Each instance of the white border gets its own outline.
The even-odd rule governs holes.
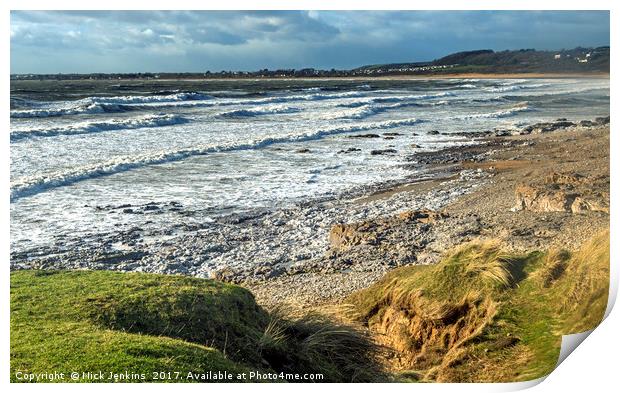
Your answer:
[[[617,15],[618,2],[597,0],[581,1],[515,0],[495,1],[405,1],[383,0],[377,3],[364,0],[299,1],[264,0],[259,3],[237,0],[207,4],[196,0],[150,1],[108,0],[104,2],[88,2],[73,0],[59,0],[52,2],[27,0],[19,1],[9,0],[2,2],[3,13],[0,25],[4,36],[0,44],[3,55],[2,108],[9,108],[9,94],[10,52],[9,47],[10,9],[111,9],[118,10],[141,9],[190,9],[194,10],[203,9],[277,9],[342,10],[356,9],[367,10],[402,10],[406,9],[439,10],[481,9],[502,10],[611,10],[612,70],[617,62],[616,49],[613,44],[616,40],[620,21]],[[620,318],[616,310],[576,350],[574,355],[570,356],[542,383],[536,387],[536,391],[545,392],[591,390],[606,390],[616,384],[619,344]],[[5,135],[1,143],[0,158],[4,169],[1,173],[1,180],[4,185],[0,194],[3,202],[2,217],[3,224],[0,244],[5,266],[2,272],[0,306],[2,313],[2,382],[7,385],[9,378],[9,278],[8,274],[9,248],[9,141],[7,136],[9,121],[8,110],[4,109],[0,114]],[[387,385],[386,389],[397,391],[422,390],[472,392],[510,391],[530,387],[532,383],[519,384],[429,384],[415,385],[395,384]],[[615,95],[611,94],[612,129],[611,134],[611,173],[620,173],[620,167],[617,155],[618,143],[615,127],[616,104]],[[26,390],[75,391],[84,389],[84,385],[48,384],[44,385],[11,385],[11,387]],[[610,296],[615,300],[619,275],[618,264],[615,258],[618,253],[618,246],[613,240],[611,246],[612,266]],[[116,384],[114,390],[126,391],[146,388],[150,391],[164,391],[178,386],[151,384]],[[611,189],[611,239],[616,239],[616,197],[618,193],[618,184],[612,176]],[[209,385],[184,385],[183,389],[202,392],[206,391],[240,389],[239,385],[235,386]],[[260,391],[280,391],[291,387],[285,384],[251,384],[249,388]],[[294,385],[296,391],[314,391],[317,385]],[[111,386],[92,384],[86,388],[95,391],[108,390]],[[335,390],[340,388],[333,385],[320,385],[319,390]],[[378,389],[376,385],[358,385],[354,389]],[[612,75],[610,83],[611,90],[616,91],[616,79]]]

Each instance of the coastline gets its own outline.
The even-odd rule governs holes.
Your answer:
[[[437,262],[445,251],[473,239],[500,239],[508,249],[527,250],[568,246],[574,248],[594,232],[609,226],[609,213],[593,211],[577,215],[570,212],[515,212],[515,190],[519,184],[539,181],[551,173],[576,174],[597,180],[597,190],[609,196],[609,128],[609,118],[575,124],[558,119],[555,123],[534,125],[508,133],[501,130],[463,132],[464,137],[476,140],[478,144],[410,155],[411,167],[425,167],[425,172],[400,181],[374,185],[345,195],[301,203],[292,207],[270,210],[260,210],[220,217],[211,225],[188,225],[186,234],[169,240],[141,242],[149,237],[165,236],[167,232],[147,234],[138,229],[89,239],[78,239],[77,243],[65,245],[72,251],[64,254],[42,249],[32,253],[11,255],[11,269],[73,269],[132,271],[194,276],[238,283],[250,289],[264,306],[285,303],[304,306],[338,302],[351,293],[369,286],[395,267],[412,264],[432,264]],[[194,264],[195,259],[207,259],[211,264]],[[119,242],[131,247],[119,250],[113,246]],[[174,204],[157,209],[179,209]],[[150,204],[143,206],[144,210],[155,209]],[[113,212],[121,207],[103,207]]]
[[[520,252],[550,249],[576,250],[593,235],[609,227],[609,124],[595,127],[574,127],[546,133],[489,138],[486,143],[466,148],[448,149],[435,156],[446,155],[435,167],[446,166],[445,161],[450,161],[454,172],[471,170],[482,171],[490,176],[474,189],[457,197],[439,210],[439,215],[428,220],[412,220],[402,219],[403,214],[347,223],[351,232],[350,240],[358,236],[361,240],[351,247],[338,249],[333,240],[328,253],[332,260],[376,260],[381,258],[396,259],[393,253],[376,253],[379,248],[396,250],[413,249],[417,260],[413,264],[431,264],[439,260],[445,251],[472,240],[499,240],[505,249]],[[358,270],[354,267],[338,271],[323,266],[300,274],[279,276],[268,280],[242,283],[255,294],[259,303],[271,306],[284,303],[299,307],[336,304],[355,291],[366,288],[379,280],[387,272],[400,265],[399,261],[380,270]],[[577,193],[592,191],[600,197],[604,206],[598,211],[552,211],[533,211],[515,209],[520,196],[515,192],[520,186],[545,183],[550,176],[574,176],[587,183],[590,191],[571,184]],[[426,195],[430,191],[437,190],[450,181],[445,179],[411,183],[385,189],[364,198],[390,198],[396,195]],[[373,240],[365,244],[364,235]]]
[[[557,73],[540,73],[542,72],[522,73],[515,72],[513,73],[461,73],[427,74],[414,75],[414,74],[400,75],[370,76],[317,77],[253,77],[241,78],[237,77],[225,78],[163,78],[151,79],[129,78],[120,80],[123,82],[149,82],[153,83],[162,82],[236,82],[243,81],[252,82],[263,81],[267,82],[272,81],[300,81],[304,82],[321,81],[362,81],[385,80],[454,79],[561,79],[565,78],[588,79],[610,79],[610,73],[606,72]],[[11,85],[24,83],[29,84],[41,82],[56,81],[56,79],[34,79],[30,80],[11,80]],[[73,83],[114,82],[118,84],[119,80],[109,80],[105,79],[98,80],[81,79],[69,80]]]
[[[280,363],[265,361],[263,338],[275,331],[286,338],[277,353],[293,362],[297,368],[314,367],[316,356],[306,363],[307,336],[299,336],[300,331],[320,340],[313,345],[331,350],[320,358],[329,362],[327,381],[351,381],[351,372],[338,373],[350,366],[366,373],[354,381],[385,382],[490,382],[527,380],[550,373],[556,363],[561,335],[592,329],[601,321],[607,303],[609,254],[609,117],[572,123],[564,119],[527,126],[506,135],[505,130],[468,133],[481,143],[412,155],[411,165],[426,165],[428,178],[371,187],[365,195],[350,195],[346,201],[326,200],[301,204],[292,209],[225,217],[219,229],[228,228],[219,244],[196,228],[195,234],[156,246],[166,261],[159,272],[140,262],[145,255],[134,251],[115,256],[77,251],[73,265],[60,270],[57,263],[11,272],[11,370],[41,369],[48,357],[57,354],[59,342],[82,356],[69,358],[74,369],[98,369],[102,353],[121,353],[122,367],[193,370],[199,362],[221,371],[253,369],[280,370]],[[216,272],[210,281],[188,276],[187,251],[230,246],[243,249],[254,269]],[[284,265],[277,259],[252,259],[253,251],[300,258],[290,251],[314,248],[317,255]],[[440,336],[444,346],[437,352],[409,345],[419,333],[432,345]],[[45,343],[42,360],[31,354],[32,339]],[[433,304],[445,305],[451,319],[433,314]],[[245,248],[262,234],[281,236],[263,239],[259,248]],[[446,331],[466,338],[445,343]],[[148,355],[132,356],[131,348],[146,348]],[[495,263],[501,263],[503,275],[493,275]],[[539,325],[562,329],[539,333]],[[85,340],[101,343],[83,350]],[[458,362],[444,362],[457,351]],[[89,381],[91,376],[84,372],[80,380]],[[479,335],[492,329],[497,335]],[[59,315],[58,309],[76,311]]]
[[[493,73],[457,73],[435,74],[407,75],[376,76],[370,77],[361,76],[359,77],[319,77],[315,78],[299,77],[293,78],[289,77],[273,78],[218,78],[196,79],[157,79],[161,81],[216,81],[220,82],[225,81],[275,81],[279,80],[288,81],[323,81],[342,80],[361,81],[384,80],[406,80],[429,79],[544,79],[581,78],[588,79],[609,78],[611,73],[597,72],[591,72],[589,73]]]

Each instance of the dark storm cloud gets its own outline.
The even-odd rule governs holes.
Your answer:
[[[252,70],[262,68],[292,67],[349,68],[364,64],[429,60],[454,51],[487,48],[498,50],[523,48],[556,49],[580,46],[609,45],[609,12],[587,11],[351,11],[105,11],[13,11],[11,15],[11,72],[72,72],[193,71],[229,69]]]

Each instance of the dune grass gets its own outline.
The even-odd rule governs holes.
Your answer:
[[[404,267],[393,270],[376,284],[349,297],[346,304],[329,312],[280,308],[266,310],[257,305],[252,294],[239,286],[208,280],[187,277],[99,271],[15,271],[11,273],[11,379],[16,382],[16,372],[43,373],[52,371],[80,373],[79,381],[96,381],[96,372],[143,375],[144,382],[161,378],[160,371],[187,373],[226,372],[237,374],[253,371],[273,373],[322,373],[321,382],[428,381],[470,381],[491,382],[531,380],[552,372],[558,357],[562,335],[593,329],[600,321],[606,308],[609,279],[609,231],[605,231],[573,253],[561,250],[521,254],[505,253],[498,242],[473,242],[454,249],[437,265]]]
[[[593,329],[602,319],[607,302],[609,279],[609,231],[596,236],[576,253],[559,250],[521,254],[504,253],[497,242],[473,242],[460,247],[437,265],[404,267],[394,270],[372,287],[352,295],[348,300],[354,307],[358,319],[369,327],[378,337],[379,342],[393,349],[395,356],[387,362],[401,380],[430,381],[472,381],[489,382],[530,380],[546,375],[552,371],[558,359],[562,335]]]
[[[43,373],[53,371],[86,373],[79,381],[93,380],[86,372],[125,373],[144,375],[144,381],[156,380],[162,371],[178,372],[182,377],[189,373],[226,372],[233,374],[254,371],[269,373],[321,373],[324,382],[372,381],[383,377],[374,359],[377,348],[362,331],[350,326],[333,322],[324,316],[309,314],[295,316],[270,313],[258,306],[250,292],[240,287],[215,281],[185,277],[135,273],[119,273],[99,271],[16,271],[11,274],[11,378],[16,382],[16,372]]]

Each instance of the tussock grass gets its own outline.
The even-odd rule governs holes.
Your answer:
[[[552,250],[547,253],[543,267],[539,271],[540,281],[544,288],[548,288],[564,274],[571,255],[567,250]]]
[[[356,317],[378,336],[381,343],[393,349],[395,357],[386,361],[402,380],[490,382],[527,380],[545,375],[553,370],[558,357],[561,335],[591,329],[601,321],[606,305],[609,280],[609,233],[605,232],[596,236],[574,254],[561,250],[517,254],[504,252],[500,243],[475,241],[461,246],[450,253],[437,265],[404,267],[394,270],[373,286],[350,296],[348,300],[356,311]]]
[[[558,283],[556,290],[557,296],[562,299],[560,313],[562,321],[562,330],[564,334],[581,332],[595,328],[601,322],[607,306],[609,290],[610,244],[609,231],[604,231],[582,247],[572,258],[565,270],[564,276],[570,278]]]
[[[271,363],[277,364],[286,371],[314,373],[323,373],[329,380],[359,382],[385,381],[387,377],[379,361],[383,349],[373,341],[368,332],[353,324],[344,322],[341,309],[337,314],[312,310],[305,310],[284,306],[280,306],[269,311],[272,319],[264,334],[262,350],[265,358]]]

